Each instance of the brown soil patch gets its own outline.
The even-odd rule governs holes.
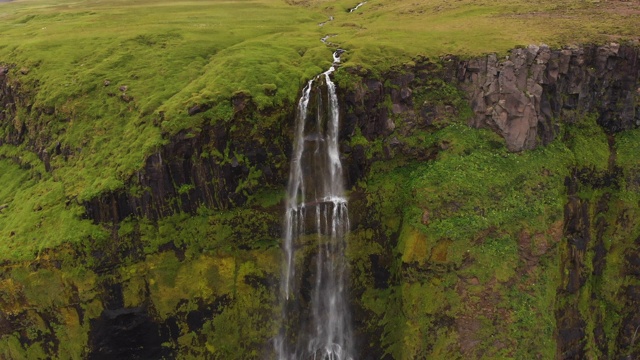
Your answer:
[[[443,263],[447,262],[447,259],[448,249],[451,243],[452,242],[448,240],[444,240],[439,242],[432,248],[431,253],[431,260],[437,262]]]
[[[459,295],[466,308],[463,313],[456,317],[456,327],[459,337],[458,342],[464,358],[477,358],[481,357],[479,346],[483,340],[481,332],[483,328],[483,322],[487,321],[493,324],[498,332],[501,330],[499,324],[507,324],[510,318],[510,313],[503,308],[498,306],[502,300],[502,297],[497,289],[498,283],[495,278],[486,283],[483,290],[478,294],[472,294],[468,288],[478,284],[477,278],[463,279],[461,278],[456,286],[456,291]],[[503,348],[507,345],[497,340],[491,346],[495,351]]]

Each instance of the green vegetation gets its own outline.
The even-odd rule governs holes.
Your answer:
[[[180,331],[164,345],[176,352],[181,359],[216,357],[230,359],[260,358],[259,350],[274,336],[278,309],[271,282],[280,272],[278,239],[273,237],[272,228],[280,223],[279,214],[258,206],[252,209],[212,212],[204,208],[197,215],[177,214],[155,223],[144,220],[128,219],[119,226],[118,236],[110,241],[94,241],[78,248],[58,248],[55,253],[45,253],[34,261],[19,263],[3,268],[7,271],[0,280],[0,310],[9,316],[21,316],[28,331],[25,338],[17,327],[0,336],[0,356],[13,359],[45,359],[54,356],[77,359],[86,357],[91,323],[88,319],[97,319],[105,307],[103,285],[117,283],[121,288],[123,305],[128,308],[148,307],[153,309],[154,320],[160,323],[175,321]],[[201,326],[187,325],[187,316],[191,312],[203,317]],[[113,271],[104,271],[111,264],[116,265]],[[57,262],[55,267],[48,261]]]
[[[544,42],[556,46],[577,42],[633,39],[638,16],[637,4],[620,4],[616,2],[548,1],[533,3],[520,0],[493,2],[466,0],[453,3],[441,0],[415,1],[370,1],[353,14],[346,11],[356,5],[351,1],[283,1],[277,0],[188,2],[160,1],[54,2],[39,0],[2,3],[0,10],[0,62],[10,66],[9,81],[20,89],[17,114],[12,114],[10,108],[1,110],[8,115],[15,115],[15,122],[0,124],[0,137],[7,138],[25,126],[27,143],[10,151],[22,158],[35,158],[30,151],[46,152],[50,155],[51,177],[57,182],[61,197],[72,202],[84,202],[106,192],[135,187],[134,175],[142,168],[148,156],[155,153],[182,130],[196,133],[205,125],[223,121],[227,127],[266,129],[283,117],[270,117],[274,109],[292,107],[302,83],[330,65],[330,49],[318,40],[326,34],[336,35],[330,41],[349,51],[343,56],[347,67],[358,66],[378,73],[394,65],[408,62],[416,55],[438,56],[449,53],[468,56],[494,51],[503,52],[517,45]],[[230,99],[240,94],[249,97],[258,109],[258,118],[246,119],[259,126],[232,123],[234,112]],[[251,170],[251,176],[235,190],[247,194],[260,183],[262,172]],[[62,230],[55,236],[62,241],[71,241],[80,237]],[[35,215],[21,216],[25,227],[36,228]],[[80,213],[62,209],[60,216],[77,219]],[[205,110],[191,117],[187,111],[198,104]],[[33,166],[43,168],[44,164],[32,160]],[[25,181],[20,186],[24,188],[34,182]],[[320,26],[331,15],[335,19]],[[24,189],[25,193],[38,193],[31,189]],[[52,246],[60,241],[47,240]]]
[[[545,147],[518,154],[510,153],[496,134],[454,123],[423,138],[425,147],[436,143],[441,150],[434,161],[416,163],[397,155],[394,162],[375,162],[368,178],[360,184],[367,197],[354,211],[366,211],[369,222],[353,232],[350,242],[350,256],[354,264],[354,289],[364,292],[358,303],[371,314],[363,327],[375,333],[384,328],[380,341],[388,354],[397,359],[442,358],[457,354],[467,358],[555,358],[556,311],[559,301],[557,291],[563,287],[557,264],[567,262],[563,238],[564,208],[567,201],[565,179],[574,168],[597,172],[607,171],[609,153],[607,137],[591,115],[578,123],[565,128],[562,137]],[[608,337],[613,340],[620,322],[621,309],[616,298],[620,284],[621,263],[614,263],[607,266],[606,275],[593,279],[602,308],[597,313],[608,320]],[[376,289],[369,264],[371,255],[399,260],[389,267],[391,271],[388,288]],[[632,133],[620,134],[619,156],[630,158],[636,143],[630,137]],[[623,231],[624,235],[609,234],[616,239],[608,245],[614,251],[623,251],[636,236]],[[616,190],[609,188],[595,190],[587,184],[577,190],[595,204],[604,191]],[[594,306],[589,285],[579,293],[582,306]],[[590,307],[582,313],[593,330],[597,317]],[[622,203],[617,198],[616,213],[634,208],[633,201]],[[589,260],[593,255],[591,248],[584,261],[590,273],[593,269]],[[377,235],[370,234],[371,220]]]
[[[419,1],[370,1],[351,16],[337,16],[335,21],[327,24],[327,33],[338,34],[330,40],[349,50],[345,57],[349,63],[377,69],[404,62],[418,54],[430,56],[446,54],[465,55],[477,55],[492,52],[502,53],[519,45],[537,44],[543,42],[556,47],[577,43],[610,41],[614,39],[630,40],[637,39],[638,35],[634,24],[637,20],[639,6],[625,3],[569,0],[528,2],[520,0],[490,1],[476,0],[447,1],[434,0]],[[354,5],[351,1],[318,1],[312,3],[324,5],[327,13],[341,12]]]
[[[58,142],[75,153],[70,158],[54,157],[52,162],[56,176],[64,181],[66,195],[88,199],[100,192],[121,188],[135,171],[140,169],[146,157],[168,141],[161,133],[176,134],[179,130],[201,127],[204,121],[202,117],[190,118],[186,111],[195,104],[213,105],[224,104],[232,94],[241,90],[250,92],[259,106],[281,106],[285,102],[293,102],[301,83],[328,63],[331,55],[318,40],[314,22],[322,17],[309,11],[292,11],[291,7],[277,1],[245,2],[212,1],[208,3],[140,2],[2,4],[12,12],[4,13],[0,30],[5,44],[0,51],[0,60],[9,63],[28,70],[28,74],[19,76],[20,85],[33,93],[32,106],[36,109],[55,108],[55,115],[31,114],[40,117],[28,128],[40,131],[50,153]],[[229,112],[218,115],[228,120]],[[269,90],[271,96],[265,95],[265,85]]]
[[[605,1],[370,0],[355,13],[347,13],[358,1],[330,0],[87,1],[20,0],[0,4],[0,66],[10,69],[4,81],[11,92],[0,111],[0,359],[86,358],[92,321],[99,318],[107,305],[110,285],[119,285],[124,308],[144,308],[155,323],[175,325],[175,336],[162,345],[184,358],[260,359],[277,329],[277,297],[273,290],[280,271],[279,238],[284,190],[264,181],[269,175],[237,144],[250,137],[249,145],[285,151],[291,140],[274,129],[289,128],[300,87],[331,64],[331,52],[336,45],[347,50],[335,78],[341,89],[362,90],[362,74],[382,80],[384,72],[417,64],[417,56],[437,57],[447,54],[469,57],[539,42],[555,46],[589,42],[637,41],[640,5],[635,2]],[[359,226],[350,234],[348,252],[360,331],[366,332],[371,347],[395,358],[552,358],[556,356],[557,310],[574,306],[586,324],[589,357],[616,357],[616,339],[628,310],[622,297],[624,289],[640,284],[626,263],[640,235],[639,131],[633,130],[608,137],[596,123],[595,113],[565,125],[555,141],[546,147],[517,154],[508,152],[498,134],[465,126],[470,110],[459,90],[430,73],[442,71],[441,64],[432,63],[423,87],[413,93],[416,114],[425,103],[435,109],[452,108],[428,126],[405,131],[412,120],[399,113],[391,116],[397,129],[387,138],[367,139],[357,127],[344,144],[363,148],[368,168],[351,192],[351,215]],[[211,160],[245,170],[230,191],[247,199],[244,206],[221,209],[200,206],[194,214],[180,212],[155,220],[131,216],[115,224],[94,224],[85,213],[84,203],[115,191],[143,196],[148,190],[137,182],[149,157],[179,139],[189,139],[216,125],[222,129],[223,143],[208,144],[188,161]],[[599,236],[608,255],[606,266],[573,295],[557,296],[568,283],[568,260],[575,252],[563,236],[568,177],[577,184],[575,195],[594,221],[587,230],[593,240]],[[585,273],[595,274],[595,239],[577,257]],[[173,184],[178,196],[170,202],[187,201],[196,188],[195,184]],[[598,325],[606,336],[609,353],[593,345]],[[314,239],[308,239],[297,254],[297,261],[305,261]],[[286,156],[268,158],[285,174]],[[615,181],[602,185],[590,180],[610,175]],[[376,106],[393,108],[390,96]],[[332,46],[318,41],[329,33]]]
[[[0,183],[3,185],[0,189],[0,254],[5,258],[20,260],[25,259],[32,259],[40,254],[44,250],[52,248],[64,242],[80,242],[91,238],[98,239],[106,238],[108,234],[99,226],[95,225],[89,220],[82,220],[81,216],[84,210],[77,202],[66,200],[63,184],[53,179],[51,175],[36,168],[23,168],[9,160],[0,158]]]

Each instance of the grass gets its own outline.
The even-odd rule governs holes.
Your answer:
[[[15,260],[30,259],[37,257],[43,250],[54,247],[64,242],[78,242],[90,238],[103,238],[109,235],[99,226],[95,225],[89,220],[82,220],[83,207],[74,202],[68,202],[65,197],[63,184],[54,180],[49,174],[42,174],[33,169],[27,171],[8,159],[0,159],[0,183],[4,184],[0,190],[0,207],[5,207],[0,212],[0,253],[2,257]]]
[[[348,51],[343,56],[346,66],[360,66],[376,72],[407,61],[419,54],[433,56],[451,53],[468,57],[488,52],[503,52],[517,45],[543,42],[558,46],[568,43],[637,38],[638,5],[634,3],[569,1],[546,1],[534,3],[518,0],[494,2],[471,0],[452,2],[442,0],[408,1],[372,0],[353,13],[346,12],[355,5],[354,1],[291,1],[269,0],[235,1],[147,1],[77,1],[19,0],[0,4],[0,63],[16,65],[10,72],[11,82],[19,83],[24,98],[13,123],[0,123],[0,137],[7,137],[24,123],[30,144],[9,150],[23,158],[33,158],[33,145],[51,154],[51,184],[56,183],[58,200],[82,202],[106,192],[126,188],[151,154],[155,153],[181,131],[197,131],[208,124],[223,121],[229,127],[235,127],[230,97],[240,93],[250,96],[260,113],[269,114],[273,109],[292,107],[303,83],[330,65],[332,49],[318,40],[326,34],[336,35],[329,40]],[[23,209],[21,216],[25,229],[37,226],[36,216]],[[39,194],[32,176],[18,186],[26,193]],[[275,120],[266,118],[246,119],[258,130]],[[64,208],[61,215],[78,222],[82,212],[76,208],[73,213]],[[194,116],[188,116],[188,109],[199,104],[211,109]],[[45,166],[34,159],[30,162],[41,169]],[[61,234],[60,238],[79,238],[72,234]],[[331,15],[334,19],[319,27]]]
[[[383,66],[400,61],[405,61],[417,54],[432,56],[451,54],[471,56],[494,52],[502,53],[518,45],[546,43],[555,47],[586,42],[604,42],[618,39],[635,40],[639,34],[634,24],[638,19],[638,5],[613,2],[565,1],[548,1],[528,2],[520,0],[489,1],[477,0],[463,0],[454,2],[441,0],[422,1],[370,1],[356,12],[353,17],[338,17],[336,21],[328,24],[328,32],[339,34],[331,40],[350,50],[345,57],[348,61],[370,67]],[[340,1],[330,8],[343,10],[345,2]]]
[[[174,134],[183,129],[202,126],[202,118],[192,120],[186,110],[197,103],[221,103],[236,91],[245,90],[255,94],[263,90],[265,84],[274,84],[278,90],[272,99],[262,95],[255,98],[262,105],[280,106],[286,101],[292,102],[302,81],[312,75],[302,73],[315,61],[318,65],[329,62],[330,50],[320,53],[309,48],[323,48],[312,28],[314,14],[308,11],[292,12],[289,6],[274,1],[242,2],[211,1],[198,3],[152,2],[65,3],[53,5],[44,3],[8,4],[15,13],[3,16],[0,34],[7,45],[0,50],[0,59],[30,69],[19,81],[34,91],[33,108],[56,108],[56,115],[43,115],[35,121],[44,125],[50,149],[59,142],[74,152],[70,159],[55,158],[53,164],[59,175],[69,186],[65,188],[68,195],[91,199],[98,192],[121,188],[128,178],[142,166],[147,155],[156,152],[167,140],[163,133]],[[167,120],[155,127],[161,112]],[[120,98],[124,94],[134,100],[127,103]],[[126,85],[126,92],[118,89]]]

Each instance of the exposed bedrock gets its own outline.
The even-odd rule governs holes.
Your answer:
[[[640,88],[640,51],[635,47],[611,44],[603,46],[591,46],[553,50],[546,46],[532,46],[512,50],[506,58],[500,59],[494,54],[461,62],[458,74],[462,86],[468,94],[474,115],[471,121],[471,126],[491,128],[505,138],[508,148],[512,151],[519,151],[550,143],[558,134],[562,122],[574,122],[581,113],[598,112],[598,123],[609,132],[613,133],[638,127],[640,123],[640,106],[638,99]]]

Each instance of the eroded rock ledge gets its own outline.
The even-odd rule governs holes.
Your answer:
[[[549,143],[558,135],[561,122],[574,122],[578,115],[597,111],[599,124],[609,132],[613,133],[638,127],[640,123],[640,82],[640,53],[638,48],[613,43],[605,46],[590,46],[552,50],[546,45],[514,49],[506,58],[500,59],[494,54],[484,57],[461,62],[458,72],[458,78],[469,97],[474,115],[471,126],[491,128],[505,138],[508,147],[512,152],[530,149]]]

